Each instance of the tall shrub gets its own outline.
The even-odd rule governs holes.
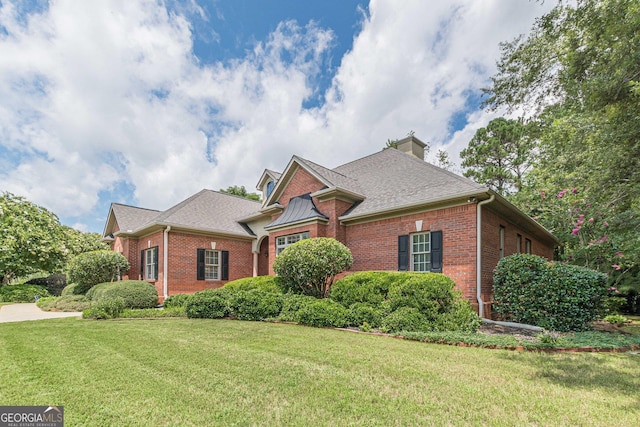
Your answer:
[[[79,294],[86,293],[90,288],[99,283],[111,282],[119,279],[120,275],[129,269],[129,264],[126,258],[121,254],[117,252],[108,250],[100,250],[79,254],[69,262],[68,282],[77,284],[74,293]]]
[[[516,254],[502,259],[494,272],[494,310],[507,320],[540,326],[548,329],[560,331],[577,331],[587,329],[589,323],[597,318],[602,303],[607,294],[607,278],[606,274],[582,267],[549,262],[543,258],[534,255]]]
[[[156,306],[158,302],[158,294],[154,285],[148,282],[133,280],[122,281],[101,283],[94,286],[87,292],[86,297],[93,302],[101,303],[100,302],[118,299],[122,301],[125,308],[152,308]]]
[[[300,241],[286,248],[275,260],[273,264],[274,271],[281,277],[283,286],[293,292],[324,298],[328,296],[328,291],[334,280],[336,275],[350,267],[353,262],[352,254],[346,246],[332,238],[313,238]]]

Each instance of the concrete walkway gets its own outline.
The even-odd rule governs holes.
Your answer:
[[[81,317],[82,313],[80,312],[51,312],[43,311],[37,307],[35,303],[19,303],[0,306],[0,323],[48,319],[70,317]]]

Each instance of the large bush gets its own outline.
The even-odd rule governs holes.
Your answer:
[[[110,282],[118,280],[122,273],[126,272],[130,267],[126,258],[121,254],[117,252],[108,250],[100,250],[83,253],[78,255],[71,260],[68,267],[68,282],[78,284],[74,292],[80,294],[85,293],[92,287],[100,283]]]
[[[147,282],[131,280],[102,283],[94,286],[87,292],[86,297],[93,302],[102,303],[100,302],[118,299],[122,301],[125,308],[151,308],[156,306],[158,302],[158,295],[155,286]]]
[[[38,300],[37,304],[42,310],[47,311],[70,312],[80,312],[90,307],[92,303],[83,295],[64,295],[66,296],[42,298]]]
[[[60,296],[63,290],[67,285],[66,278],[66,274],[54,274],[44,277],[38,277],[28,280],[25,284],[37,285],[45,287],[51,295],[56,296]]]
[[[224,290],[241,291],[247,291],[257,289],[273,293],[283,293],[283,289],[280,283],[281,279],[276,276],[259,276],[255,277],[250,277],[234,280],[224,285]]]
[[[189,318],[222,318],[228,316],[229,312],[229,307],[226,293],[218,291],[220,290],[209,289],[193,294],[185,306],[186,313]]]
[[[535,325],[556,331],[576,331],[588,328],[588,323],[596,319],[601,308],[602,302],[607,295],[607,275],[582,267],[549,262],[538,256],[522,254],[516,254],[502,259],[494,271],[494,310],[506,320]]]
[[[164,309],[175,307],[185,307],[188,301],[191,299],[192,295],[190,294],[176,294],[168,297],[164,300],[163,305]]]
[[[305,325],[320,327],[344,327],[349,325],[349,311],[342,305],[330,299],[313,299],[302,304],[297,312],[298,322]]]
[[[0,286],[0,302],[27,302],[32,303],[36,302],[36,299],[50,296],[50,295],[46,288],[42,286],[22,284],[20,285],[10,285]]]
[[[61,296],[72,295],[82,295],[78,292],[76,292],[76,288],[78,288],[77,284],[73,283],[66,286],[62,289]]]
[[[284,288],[293,292],[310,295],[320,298],[328,297],[328,291],[334,280],[336,275],[350,267],[353,262],[352,254],[348,248],[333,238],[312,238],[302,240],[286,248],[275,260],[273,264],[273,269],[281,278]]]
[[[364,303],[373,306],[377,306],[387,299],[387,295],[389,290],[389,286],[397,280],[404,280],[409,273],[385,272],[364,271],[350,274],[339,280],[330,288],[330,298],[348,307],[356,303]]]

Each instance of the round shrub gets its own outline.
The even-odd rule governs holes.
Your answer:
[[[0,286],[0,302],[27,302],[32,303],[36,302],[36,299],[50,296],[50,295],[46,288],[42,286],[22,284],[20,285],[8,285]]]
[[[248,320],[257,321],[271,318],[275,318],[279,315],[282,308],[282,294],[269,292],[259,289],[253,289],[246,291],[237,291],[230,295],[228,299],[230,314],[240,320]]]
[[[303,306],[318,301],[315,297],[305,295],[293,294],[283,294],[282,309],[279,316],[279,320],[286,322],[292,322],[299,323],[300,321],[299,311]]]
[[[504,318],[517,322],[536,325],[550,330],[563,331],[580,331],[588,328],[588,323],[596,319],[601,309],[602,302],[607,295],[607,275],[582,267],[549,262],[538,256],[522,254],[502,258],[494,272],[494,310]]]
[[[195,293],[187,302],[185,309],[188,318],[222,318],[228,316],[229,311],[227,298],[224,293],[220,292],[217,290],[206,290]]]
[[[299,324],[320,327],[346,327],[349,323],[349,311],[342,305],[330,299],[314,299],[303,304],[298,311]]]
[[[126,258],[121,254],[117,252],[108,250],[100,250],[83,253],[78,255],[71,260],[68,267],[68,280],[72,283],[76,283],[75,293],[80,294],[86,293],[90,288],[100,283],[110,282],[118,280],[122,273],[126,272],[129,268],[129,264]]]
[[[177,295],[172,295],[166,298],[163,303],[163,308],[180,307],[185,307],[188,302],[192,296],[191,294],[175,294]]]
[[[324,298],[328,296],[328,291],[334,280],[336,275],[350,267],[353,262],[352,254],[346,246],[332,238],[311,238],[302,240],[286,248],[274,261],[273,268],[281,279],[284,289],[292,292]]]
[[[283,293],[283,289],[280,283],[279,283],[281,279],[277,276],[258,276],[256,277],[251,277],[234,280],[224,285],[224,289],[229,291],[247,291],[257,289],[273,293]]]
[[[389,304],[392,311],[402,307],[412,307],[417,309],[421,313],[430,321],[435,321],[439,315],[446,313],[456,297],[454,290],[455,282],[445,275],[438,273],[423,273],[407,276],[407,280],[394,282],[390,287],[388,295]]]
[[[481,320],[472,307],[470,302],[462,298],[454,300],[446,313],[440,315],[430,326],[430,330],[435,331],[448,331],[471,332],[476,332],[481,323]]]
[[[122,299],[125,308],[151,308],[156,306],[158,302],[158,296],[157,291],[154,285],[144,281],[128,280],[123,281],[103,283],[96,285],[87,292],[87,298],[93,302],[100,302],[117,299]]]

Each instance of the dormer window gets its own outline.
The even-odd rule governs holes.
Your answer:
[[[272,192],[275,186],[275,185],[274,181],[270,181],[267,183],[266,190],[266,198],[268,198]]]

